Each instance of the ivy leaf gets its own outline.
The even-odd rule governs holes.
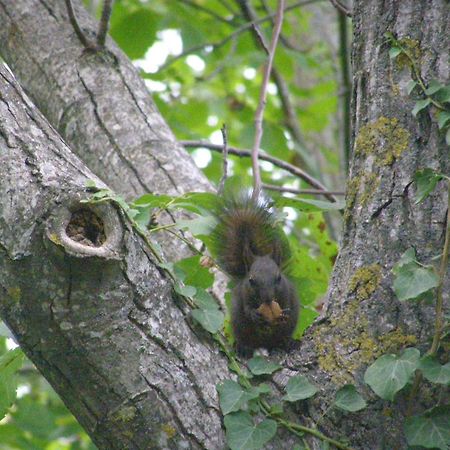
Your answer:
[[[200,262],[201,258],[200,254],[192,257],[185,258],[176,262],[174,267],[180,268],[184,273],[186,275],[184,279],[185,284],[194,286],[198,288],[206,289],[212,285],[214,280],[214,276],[207,268],[202,266]]]
[[[449,103],[450,101],[450,85],[445,85],[447,86],[442,87],[439,91],[435,93],[434,98],[438,101],[442,103]]]
[[[254,423],[250,415],[246,412],[238,412],[227,415],[224,419],[224,422],[226,430],[227,442],[229,446],[232,450],[256,450],[262,448],[269,440],[273,438],[276,432],[277,428],[276,422],[270,419],[266,419],[257,424]]]
[[[304,212],[318,212],[336,210],[340,210],[345,208],[345,202],[328,202],[319,200],[300,198],[278,197],[274,202],[275,206],[280,207],[284,207],[288,206]]]
[[[443,178],[442,174],[437,173],[430,168],[425,168],[425,169],[417,171],[414,176],[414,180],[416,184],[417,188],[415,203],[417,204],[423,201],[435,188],[438,182]]]
[[[299,375],[290,378],[286,386],[286,395],[282,397],[284,400],[292,402],[309,398],[315,395],[317,388],[309,382],[305,376]]]
[[[363,398],[356,390],[354,385],[349,384],[344,386],[336,392],[335,406],[343,410],[351,412],[355,412],[360,410],[366,407],[367,405],[366,401]]]
[[[417,101],[412,111],[413,116],[417,116],[417,114],[425,108],[431,103],[431,99],[429,98],[425,98],[427,99]]]
[[[258,398],[259,394],[257,391],[253,392],[252,391],[244,390],[241,385],[236,382],[232,380],[226,380],[216,388],[219,394],[219,400],[221,409],[224,415],[234,412],[238,411],[244,408],[249,400],[253,399]]]
[[[174,287],[175,292],[184,297],[190,297],[194,296],[196,292],[196,288],[192,286],[183,286],[179,284],[175,284]]]
[[[438,126],[440,130],[444,128],[449,122],[450,124],[450,112],[446,111],[441,111],[438,115]]]
[[[22,365],[24,357],[22,351],[18,348],[7,352],[0,357],[0,421],[5,416],[9,408],[16,399],[16,393],[17,385],[16,372]]]
[[[178,220],[176,223],[177,228],[185,230],[189,230],[194,236],[201,235],[209,235],[214,228],[217,224],[217,220],[211,216],[201,216],[191,220]]]
[[[437,358],[427,355],[422,357],[419,363],[419,368],[422,372],[423,376],[429,381],[433,383],[442,384],[450,384],[450,362],[442,366],[436,359]]]
[[[425,94],[429,96],[430,96],[441,90],[444,86],[442,83],[437,80],[434,79],[430,81],[428,87],[425,91]]]
[[[204,329],[213,334],[217,332],[222,329],[224,321],[224,314],[218,309],[195,309],[191,312],[193,317]]]
[[[403,388],[408,382],[417,368],[420,356],[420,352],[415,348],[410,348],[405,350],[401,356],[391,355],[384,355],[376,360],[366,371],[364,376],[364,380],[372,389],[377,395],[383,399],[393,401],[395,394]]]
[[[411,417],[406,419],[404,427],[405,436],[409,445],[414,446],[421,446],[427,448],[437,448],[443,450],[448,450],[450,443],[450,405],[436,407],[428,411],[421,415]]]
[[[403,51],[400,48],[396,47],[391,47],[389,51],[389,57],[390,59],[394,59]]]
[[[411,93],[417,85],[417,82],[413,80],[411,80],[407,83],[406,87],[408,95],[412,94]]]
[[[248,366],[250,371],[255,375],[268,375],[280,369],[281,365],[268,361],[261,356],[256,356],[248,361]]]
[[[213,297],[211,297],[213,296],[203,289],[197,287],[197,291],[194,296],[194,300],[197,306],[201,309],[219,309],[219,307],[216,301]]]
[[[439,278],[431,268],[426,268],[419,266],[415,259],[415,249],[408,249],[402,256],[399,262],[394,266],[392,270],[395,275],[393,286],[394,291],[397,297],[401,301],[417,298],[429,290],[438,286]]]

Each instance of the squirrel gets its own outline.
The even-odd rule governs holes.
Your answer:
[[[294,286],[283,272],[283,267],[290,256],[289,244],[281,229],[276,224],[275,215],[271,212],[268,201],[261,198],[255,200],[242,192],[239,196],[225,197],[217,213],[218,224],[214,232],[214,236],[218,265],[236,282],[232,294],[231,321],[238,354],[251,357],[253,350],[262,347],[270,350],[276,348],[288,349],[292,341],[292,336],[297,324],[299,313],[299,302]]]

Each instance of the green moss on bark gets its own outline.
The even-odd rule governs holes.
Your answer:
[[[372,264],[372,265],[360,268],[356,270],[350,281],[349,286],[349,292],[352,293],[354,292],[358,300],[365,300],[369,298],[377,288],[381,280],[381,269],[380,265],[376,264]]]
[[[409,132],[401,127],[397,118],[387,118],[383,116],[375,121],[363,126],[360,130],[355,142],[355,155],[362,155],[367,157],[371,155],[375,157],[375,161],[378,165],[385,166],[389,166],[399,159],[402,153],[408,148],[409,138]]]
[[[354,383],[354,374],[359,368],[367,366],[384,353],[397,351],[401,348],[415,344],[417,340],[414,335],[407,335],[399,328],[378,337],[372,335],[367,316],[360,311],[360,301],[369,299],[379,286],[381,279],[381,268],[378,263],[357,269],[349,282],[349,293],[355,293],[354,297],[347,307],[331,319],[328,325],[323,326],[315,331],[313,337],[318,358],[320,368],[330,374],[332,381],[337,385],[348,383]]]

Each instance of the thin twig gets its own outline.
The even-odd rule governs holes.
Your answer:
[[[282,25],[284,12],[285,0],[279,0],[278,2],[275,20],[274,28],[272,33],[272,37],[269,49],[268,59],[264,68],[263,79],[260,92],[260,96],[257,109],[255,115],[255,137],[252,152],[253,184],[254,187],[252,196],[255,201],[259,196],[261,188],[261,179],[259,167],[258,156],[261,141],[263,133],[262,125],[267,95],[267,91],[277,44]]]
[[[341,73],[341,87],[340,91],[342,95],[340,102],[342,110],[342,137],[343,157],[345,173],[348,173],[349,162],[350,158],[351,135],[350,100],[351,89],[350,74],[350,70],[348,50],[348,44],[347,19],[344,13],[338,10],[339,34],[339,54]]]
[[[104,0],[102,12],[97,35],[97,46],[102,49],[105,45],[106,38],[108,30],[110,18],[112,10],[112,4],[113,0]]]
[[[159,67],[158,72],[164,70],[176,61],[184,57],[196,52],[210,47],[215,50],[220,48],[239,35],[253,28],[254,25],[258,25],[265,22],[273,19],[276,15],[275,12],[255,21],[251,21],[238,28],[232,33],[220,41],[201,44],[189,48],[179,54],[172,57]],[[323,0],[301,0],[285,8],[284,12],[288,12],[302,6],[318,2]]]
[[[297,194],[322,195],[333,195],[344,196],[346,192],[342,191],[331,191],[312,189],[299,189],[263,183],[262,186],[264,189],[269,190],[281,192],[285,192]]]
[[[96,47],[95,46],[95,44],[88,39],[87,38],[84,33],[81,29],[77,21],[76,17],[71,0],[65,0],[68,13],[69,19],[77,36],[84,47],[88,49]]]
[[[199,4],[192,0],[176,0],[179,2],[196,9],[211,16],[215,19],[221,22],[225,23],[229,25],[233,25],[232,24],[229,19],[227,19],[221,16],[215,12],[215,11],[204,6]]]
[[[435,355],[439,347],[442,332],[443,324],[443,291],[445,276],[448,266],[450,243],[450,181],[448,181],[448,193],[447,216],[447,220],[444,245],[439,270],[439,284],[437,288],[436,295],[437,299],[436,306],[435,331],[432,344],[428,354]]]
[[[297,167],[284,161],[260,151],[259,159],[270,162],[276,166],[283,169],[292,174],[302,179],[311,186],[319,190],[328,191],[326,187],[318,180],[308,173]],[[189,141],[179,141],[180,144],[187,148],[194,148],[203,147],[215,151],[222,152],[222,145],[203,141]],[[251,151],[234,147],[228,147],[228,153],[241,157],[251,157]],[[337,201],[335,197],[331,194],[323,194],[326,198],[333,202]]]
[[[218,193],[220,194],[223,192],[224,188],[225,181],[228,175],[228,146],[227,131],[226,124],[223,124],[221,130],[222,135],[223,139],[223,149],[222,153],[223,161],[223,172],[222,177],[220,181],[218,189]]]
[[[271,74],[274,82],[277,87],[279,96],[284,114],[286,118],[284,121],[288,130],[291,134],[294,142],[301,148],[306,149],[307,147],[299,126],[299,123],[296,110],[291,100],[290,92],[287,84],[282,74],[278,71],[276,67],[273,67]],[[253,29],[259,31],[259,35],[254,32],[255,39],[257,44],[262,42],[264,49],[270,45],[265,42],[263,33],[258,30],[259,20],[250,2],[246,0],[240,0],[239,3],[246,18],[255,24]],[[302,164],[307,165],[300,153],[299,152],[298,156]],[[273,17],[273,14],[268,15]]]
[[[351,9],[347,8],[345,5],[341,4],[339,0],[330,0],[330,3],[339,11],[343,13],[348,17],[352,17],[353,13],[352,13]]]

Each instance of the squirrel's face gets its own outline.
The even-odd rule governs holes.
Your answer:
[[[256,256],[250,268],[248,275],[248,281],[250,289],[252,290],[254,295],[252,297],[257,305],[259,305],[264,303],[269,304],[273,301],[277,301],[277,291],[282,282],[282,276],[280,268],[270,256],[266,255],[267,256]]]

